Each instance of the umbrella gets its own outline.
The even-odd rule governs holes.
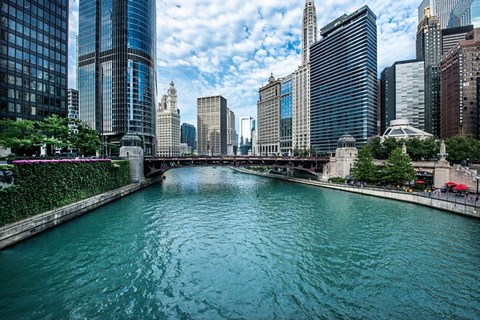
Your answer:
[[[455,186],[453,190],[460,191],[465,191],[469,189],[469,187],[467,185],[463,184],[459,184]]]
[[[417,180],[416,179],[415,184],[426,184],[426,182],[422,180]]]
[[[455,186],[458,184],[454,182],[447,182],[446,184],[448,187]]]

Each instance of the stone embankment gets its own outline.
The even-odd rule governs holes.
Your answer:
[[[154,180],[148,180],[141,183],[134,183],[84,200],[28,218],[21,221],[0,227],[0,249],[13,245],[27,238],[86,213],[97,208],[137,191],[152,184]]]
[[[401,192],[390,190],[367,188],[359,188],[311,180],[302,179],[274,174],[260,173],[243,168],[231,167],[232,169],[243,173],[289,181],[296,183],[326,188],[372,196],[407,202],[430,207],[437,209],[475,218],[480,218],[480,207],[476,207],[471,202],[470,204],[466,201],[454,202],[417,194]]]

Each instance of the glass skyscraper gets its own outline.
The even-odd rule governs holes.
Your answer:
[[[280,153],[292,153],[292,75],[291,75],[281,80],[281,92],[280,115]]]
[[[181,126],[181,143],[185,143],[194,150],[196,149],[196,129],[194,125],[183,123]]]
[[[375,135],[377,131],[377,40],[376,17],[369,7],[365,6],[349,15],[343,15],[320,30],[322,39],[311,46],[310,52],[311,70],[310,81],[311,89],[311,145],[321,152],[327,152],[334,151],[338,139],[345,134],[353,135],[358,143],[366,143],[368,138]]]
[[[69,5],[68,0],[20,0],[14,1],[0,0],[0,118],[41,120],[53,114],[63,117],[67,117],[67,67],[68,21]]]
[[[98,131],[108,143],[118,143],[124,134],[129,133],[139,134],[143,138],[145,154],[155,154],[155,95],[156,19],[155,0],[80,0],[79,5],[78,66],[78,79],[80,119],[85,121]]]
[[[471,10],[470,8],[471,14],[471,24],[472,24],[474,28],[480,28],[480,0],[473,0],[471,4]]]

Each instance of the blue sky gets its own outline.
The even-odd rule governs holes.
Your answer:
[[[283,77],[293,72],[300,65],[301,29],[304,0],[157,0],[157,62],[158,92],[160,97],[166,92],[170,81],[174,81],[177,90],[181,121],[196,125],[196,97],[221,94],[227,99],[229,108],[235,112],[237,119],[242,116],[251,116],[256,119],[256,107],[259,87],[266,83],[271,72],[276,77]],[[387,0],[367,1],[345,0],[316,0],[317,16],[319,29],[344,13],[348,14],[365,5],[369,6],[377,16],[378,40],[378,67],[379,71],[397,61],[415,58],[415,37],[417,22],[417,10],[420,0]],[[75,87],[75,37],[78,31],[78,0],[70,0],[69,87]]]

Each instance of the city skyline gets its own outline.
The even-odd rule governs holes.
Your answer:
[[[230,1],[226,3],[215,0],[203,5],[201,1],[165,0],[157,3],[157,52],[156,68],[158,80],[157,87],[158,92],[165,91],[171,81],[175,81],[179,95],[179,106],[183,122],[196,124],[196,98],[204,96],[221,94],[227,98],[232,109],[238,117],[249,116],[256,118],[256,106],[258,98],[258,88],[266,84],[268,78],[271,73],[278,77],[287,76],[301,64],[301,33],[304,2],[289,0],[280,3],[272,1],[252,2]],[[415,32],[417,24],[417,11],[420,1],[389,2],[377,1],[322,1],[316,0],[318,27],[323,27],[337,17],[345,13],[352,12],[365,4],[369,5],[378,18],[378,74],[385,67],[398,60],[413,59],[415,54]],[[78,32],[78,1],[70,1],[69,74],[69,88],[76,88],[75,36]]]

